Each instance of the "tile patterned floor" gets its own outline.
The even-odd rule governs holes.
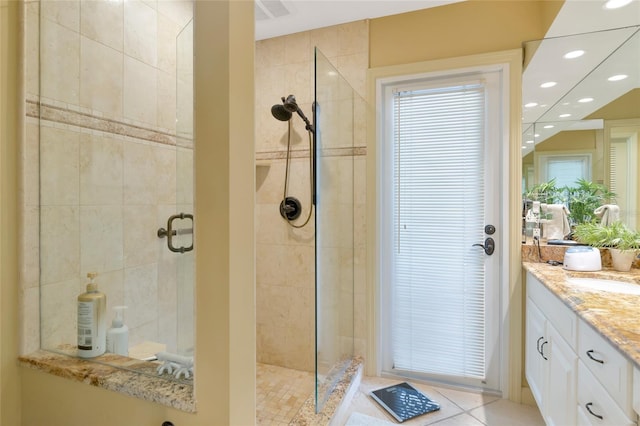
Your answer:
[[[265,364],[257,363],[256,390],[256,424],[260,426],[283,426],[288,425],[308,397],[312,394],[314,387],[314,373],[301,371]]]
[[[543,426],[544,422],[536,407],[518,404],[496,397],[411,382],[414,386],[441,404],[441,410],[401,423],[408,426],[424,425],[451,426]],[[314,376],[312,372],[299,371],[276,366],[257,363],[256,398],[256,425],[261,426],[286,426],[294,417],[306,399],[312,394],[314,387]],[[401,380],[372,377],[363,377],[357,391],[339,418],[334,419],[333,425],[345,426],[352,413],[359,413],[369,417],[394,424],[399,424],[368,395],[370,391],[400,382]]]
[[[518,404],[496,397],[426,385],[412,382],[412,384],[428,396],[441,404],[440,410],[407,421],[401,424],[411,426],[417,425],[462,426],[543,426],[544,422],[537,408],[530,406]],[[401,380],[388,379],[375,377],[363,377],[358,390],[351,401],[349,407],[340,419],[336,419],[336,424],[345,425],[352,413],[360,413],[373,418],[387,421],[394,425],[398,423],[369,396],[369,391],[401,382]]]

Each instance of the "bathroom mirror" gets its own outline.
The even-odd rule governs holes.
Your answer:
[[[523,96],[522,183],[523,194],[537,184],[555,179],[556,186],[572,185],[578,178],[604,185],[616,194],[615,202],[620,208],[620,219],[634,229],[640,222],[637,166],[639,161],[638,146],[640,135],[640,25],[617,29],[534,41],[525,43],[525,71],[523,75],[523,88]],[[575,83],[562,89],[549,84],[568,76],[573,76]],[[584,50],[584,59],[577,58],[567,61],[561,56],[575,50]]]

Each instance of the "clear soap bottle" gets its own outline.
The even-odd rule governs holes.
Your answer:
[[[106,349],[106,295],[100,292],[94,280],[97,275],[94,271],[87,274],[90,281],[86,286],[86,292],[79,295],[77,299],[77,356],[84,358],[89,358],[98,356],[104,354]]]

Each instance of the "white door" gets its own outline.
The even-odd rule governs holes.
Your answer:
[[[384,82],[379,86],[384,117],[380,182],[382,190],[380,210],[382,304],[382,370],[388,373],[500,391],[500,304],[502,237],[506,231],[502,218],[503,172],[502,167],[504,118],[502,114],[503,97],[502,70],[467,71],[453,75],[414,77],[407,81],[396,80]]]

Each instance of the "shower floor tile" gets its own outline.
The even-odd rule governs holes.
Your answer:
[[[272,425],[288,425],[302,406],[305,401],[313,393],[315,380],[312,372],[295,370],[267,364],[257,363],[256,374],[256,424],[261,426]]]

